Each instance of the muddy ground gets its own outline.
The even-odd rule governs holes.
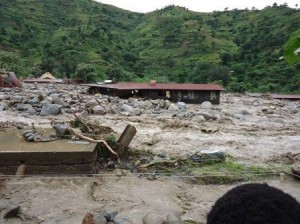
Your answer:
[[[57,177],[29,177],[20,179],[10,178],[2,181],[0,187],[0,223],[80,223],[86,212],[119,211],[118,218],[125,223],[140,224],[143,216],[150,211],[156,212],[163,215],[171,211],[180,213],[182,218],[196,220],[205,222],[206,215],[215,201],[228,190],[240,183],[229,185],[205,185],[193,184],[181,178],[163,177],[153,180],[129,173],[125,176],[119,177],[112,173],[102,173],[97,177],[78,177],[74,178],[69,176]],[[124,116],[115,114],[97,115],[89,115],[91,119],[98,119],[102,124],[112,127],[119,136],[128,123],[137,127],[137,133],[130,145],[132,149],[147,150],[173,157],[182,156],[206,149],[211,150],[220,150],[231,156],[241,164],[254,164],[287,166],[294,162],[286,161],[286,153],[300,153],[300,101],[283,101],[245,95],[221,94],[221,105],[215,105],[210,109],[219,113],[217,119],[203,122],[196,122],[171,113],[149,114],[142,114],[138,116]],[[74,119],[73,115],[65,113],[59,115],[42,117],[38,115],[24,116],[15,111],[6,110],[0,113],[0,122],[20,122],[24,124],[34,123],[38,127],[49,127],[52,119],[63,121]],[[300,182],[286,176],[265,178],[258,182],[266,182],[281,189],[290,194],[300,201]],[[7,220],[2,219],[6,207],[20,204],[23,216],[23,221],[18,218]],[[193,112],[201,109],[201,105],[187,105],[188,111]]]

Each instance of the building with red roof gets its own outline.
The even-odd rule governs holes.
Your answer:
[[[118,96],[122,98],[136,97],[140,97],[154,99],[168,99],[173,102],[183,102],[190,103],[199,104],[205,101],[209,101],[214,104],[220,104],[220,92],[224,90],[222,87],[216,84],[184,84],[172,83],[168,84],[164,83],[156,83],[156,81],[152,81],[149,83],[125,83],[125,82],[93,84],[86,84],[86,86],[89,86],[89,93],[93,94],[96,93],[100,93],[105,95]]]

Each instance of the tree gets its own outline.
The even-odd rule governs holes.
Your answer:
[[[91,83],[96,82],[97,75],[96,68],[95,69],[94,65],[81,63],[81,64],[78,65],[76,70],[73,76],[73,78],[76,78],[81,79],[86,83]]]

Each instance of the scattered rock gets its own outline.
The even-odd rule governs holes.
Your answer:
[[[170,111],[179,111],[180,110],[175,104],[171,103],[168,109]]]
[[[212,103],[208,101],[204,101],[201,105],[201,108],[206,109],[211,109],[213,107]]]
[[[205,117],[201,115],[196,115],[198,116],[194,116],[191,121],[199,123],[201,123],[206,121]]]
[[[69,125],[65,124],[55,124],[53,127],[53,128],[56,132],[57,135],[61,136],[66,135],[70,135],[70,133],[68,127],[69,129]]]
[[[14,217],[17,217],[19,214],[20,210],[20,206],[15,206],[17,207],[8,208],[4,213],[3,217],[6,219]]]
[[[33,97],[33,98],[28,100],[28,104],[32,105],[36,105],[40,103],[40,99],[39,101],[38,97]]]
[[[181,218],[179,214],[174,212],[170,212],[169,214],[168,212],[167,219],[167,223],[170,224],[180,224],[181,222]]]
[[[88,111],[90,111],[96,106],[100,104],[94,99],[93,99],[89,101],[85,104],[85,109]]]
[[[107,224],[107,218],[101,215],[99,215],[95,217],[94,220],[94,224]]]
[[[143,217],[142,222],[144,224],[165,224],[165,220],[163,218],[156,214],[152,213],[149,213]]]
[[[44,104],[40,113],[41,116],[56,115],[58,115],[61,111],[62,105],[54,104]]]
[[[105,108],[99,105],[96,105],[93,109],[93,113],[96,115],[104,115],[106,112]]]
[[[242,110],[241,109],[240,114],[245,115],[250,115],[250,113],[246,110]]]
[[[164,106],[165,107],[163,108],[168,110],[171,104],[172,103],[168,100],[165,100]]]
[[[63,101],[60,97],[53,97],[52,100],[53,104],[63,105],[61,106],[66,107],[69,105],[64,102]]]
[[[123,104],[121,107],[121,111],[126,112],[124,113],[128,113],[128,115],[139,115],[141,114],[141,110],[138,108],[134,108],[126,104]]]
[[[203,116],[206,120],[215,120],[218,118],[216,116],[206,112],[198,112],[198,114]]]
[[[186,110],[187,108],[186,104],[183,102],[177,102],[176,105],[180,110]]]

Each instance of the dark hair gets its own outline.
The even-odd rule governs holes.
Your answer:
[[[295,198],[274,187],[271,187],[266,184],[243,184],[245,185],[238,186],[228,191],[227,193],[217,200],[208,215],[207,220],[207,224],[300,224],[300,205]]]

